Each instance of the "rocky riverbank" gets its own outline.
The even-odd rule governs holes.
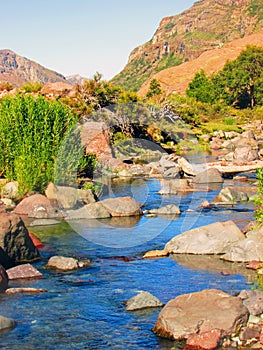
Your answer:
[[[18,184],[14,182],[4,182],[1,189],[0,242],[1,252],[0,257],[1,271],[0,286],[1,292],[10,295],[16,293],[44,293],[44,288],[26,288],[21,285],[16,288],[8,288],[8,280],[15,279],[41,278],[41,273],[28,263],[41,258],[41,243],[27,229],[36,225],[51,225],[63,221],[77,221],[83,219],[94,220],[138,216],[159,216],[175,217],[181,215],[182,210],[177,203],[149,209],[130,196],[108,198],[99,200],[91,190],[49,184],[44,194],[35,193],[19,200]],[[260,306],[263,295],[261,291],[241,291],[238,296],[233,296],[218,290],[205,290],[200,292],[183,295],[172,300],[165,305],[158,318],[154,330],[157,335],[182,342],[186,349],[216,349],[221,347],[259,349],[263,347],[263,311]],[[235,146],[231,160],[228,156],[214,163],[192,164],[184,157],[174,154],[161,154],[158,160],[145,164],[128,164],[106,160],[106,164],[117,164],[117,168],[112,167],[108,177],[109,183],[151,177],[159,179],[161,189],[158,193],[163,196],[175,195],[179,197],[188,193],[206,192],[217,186],[218,194],[211,203],[202,203],[201,208],[195,207],[193,211],[214,210],[220,206],[233,206],[251,201],[255,198],[257,191],[255,180],[250,175],[258,168],[263,167],[261,151],[252,152],[259,142],[255,135],[247,132],[239,143],[235,139],[235,144],[240,145],[247,137],[249,145]],[[180,261],[184,258],[192,262],[197,258],[203,256],[207,257],[216,256],[221,261],[230,261],[234,264],[241,263],[249,269],[254,268],[260,280],[263,263],[263,230],[254,224],[243,233],[233,221],[223,221],[192,229],[174,237],[160,250],[147,252],[143,258],[152,258],[168,256],[176,261]],[[92,261],[54,255],[47,263],[47,268],[63,271],[70,271],[88,267]],[[1,321],[2,329],[13,329],[16,321],[2,318]],[[146,303],[139,301],[139,308],[161,306],[163,302],[151,301]],[[241,136],[232,135],[234,139]]]

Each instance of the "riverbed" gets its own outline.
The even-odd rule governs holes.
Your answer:
[[[131,195],[143,204],[144,210],[173,203],[179,206],[182,212],[180,216],[167,217],[149,216],[100,220],[84,220],[76,222],[65,222],[58,225],[45,227],[34,227],[33,232],[44,242],[44,247],[41,251],[42,260],[33,265],[44,275],[41,279],[29,281],[12,281],[9,286],[32,286],[38,288],[45,288],[48,292],[35,295],[22,294],[1,296],[1,315],[13,318],[18,322],[16,328],[9,332],[1,335],[1,348],[25,350],[32,349],[170,349],[175,343],[157,337],[151,330],[161,309],[153,309],[134,312],[127,312],[123,303],[140,291],[148,291],[165,303],[171,299],[181,294],[198,291],[208,288],[217,288],[235,296],[241,289],[250,289],[254,287],[253,275],[244,266],[221,261],[215,257],[199,257],[179,256],[155,259],[141,259],[146,250],[161,249],[171,238],[189,229],[219,221],[232,220],[241,228],[254,217],[253,203],[240,204],[234,207],[230,206],[210,210],[197,208],[204,199],[211,201],[219,192],[221,185],[212,186],[208,191],[162,196],[157,193],[160,188],[159,180],[138,178],[128,182],[112,183],[111,196]],[[93,260],[91,266],[72,272],[59,272],[45,268],[48,258],[53,255],[61,255]]]

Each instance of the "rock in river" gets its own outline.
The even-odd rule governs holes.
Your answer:
[[[214,223],[187,231],[180,235],[176,236],[166,244],[165,249],[169,251],[169,253],[182,254],[221,254],[225,253],[230,245],[239,241],[245,240],[245,236],[239,229],[232,221],[227,221],[225,222],[218,222]]]
[[[127,301],[126,308],[127,311],[133,311],[142,309],[146,308],[159,307],[163,306],[163,303],[157,298],[150,293],[148,292],[143,291],[133,297]]]
[[[34,245],[30,237],[27,229],[24,224],[24,223],[18,215],[6,213],[0,213],[0,247],[2,248],[0,256],[0,262],[5,268],[10,267],[16,263],[20,263],[26,261],[30,261],[39,258],[39,254],[38,250]]]
[[[192,293],[178,296],[167,303],[160,313],[158,317],[157,321],[153,330],[159,336],[175,340],[180,340],[187,339],[190,335],[199,333],[210,332],[215,329],[223,330],[224,335],[231,335],[237,333],[241,327],[246,325],[249,317],[249,311],[243,304],[240,298],[234,297],[219,290],[212,290],[204,290],[200,292]]]

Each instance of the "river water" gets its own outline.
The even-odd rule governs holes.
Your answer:
[[[166,242],[176,235],[189,229],[218,221],[232,220],[242,228],[254,215],[252,204],[240,205],[234,208],[227,207],[216,210],[199,210],[198,205],[205,199],[211,201],[220,190],[221,184],[208,191],[161,197],[158,193],[160,186],[158,179],[136,179],[129,183],[112,185],[112,195],[120,196],[129,194],[144,204],[144,210],[172,203],[179,205],[182,211],[180,217],[150,217],[146,215],[139,217],[105,220],[86,220],[75,223],[64,223],[59,225],[46,227],[35,227],[32,231],[44,242],[44,247],[41,251],[42,260],[34,264],[43,274],[43,278],[31,281],[11,281],[10,287],[22,285],[48,289],[46,293],[34,295],[19,294],[10,296],[1,296],[1,315],[13,318],[18,322],[16,328],[5,334],[1,334],[0,348],[25,350],[32,349],[170,349],[174,346],[173,342],[158,338],[151,330],[161,309],[153,309],[135,312],[126,312],[123,302],[141,291],[149,291],[165,303],[171,299],[181,294],[198,291],[208,288],[217,288],[234,295],[243,289],[252,289],[252,278],[243,266],[224,262],[215,257],[181,256],[146,260],[141,258],[146,251],[154,249],[163,249]],[[92,266],[73,272],[58,272],[44,268],[51,255],[61,255],[92,259]]]

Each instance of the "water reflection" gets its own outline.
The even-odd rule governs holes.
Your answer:
[[[202,270],[209,271],[213,273],[219,273],[223,275],[232,275],[237,274],[242,275],[251,281],[254,280],[256,275],[254,271],[250,270],[245,267],[245,264],[228,262],[228,261],[221,260],[219,255],[201,255],[179,254],[171,254],[171,259],[180,265],[195,270]]]

